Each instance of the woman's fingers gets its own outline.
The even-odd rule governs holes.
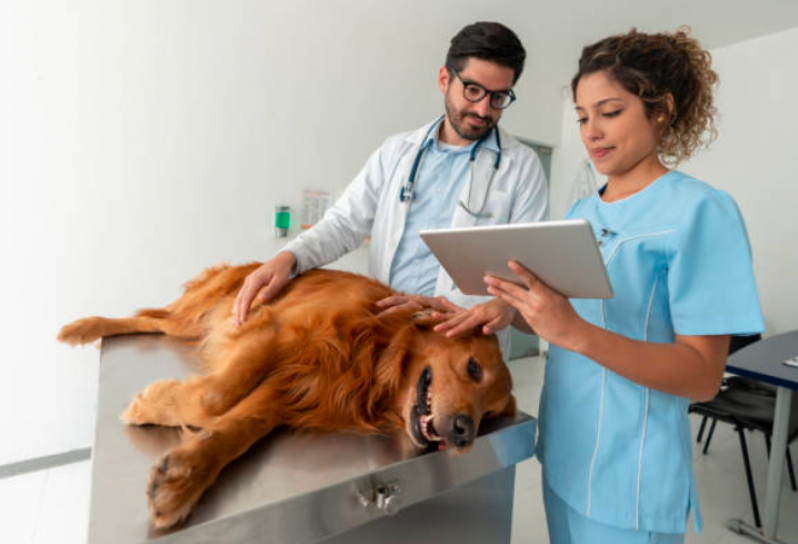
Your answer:
[[[407,302],[408,298],[407,296],[399,295],[393,295],[384,298],[376,302],[377,307],[382,308],[389,308],[403,304]]]
[[[471,331],[483,323],[484,319],[470,311],[461,311],[456,313],[444,314],[442,317],[450,316],[444,322],[439,324],[434,328],[435,332],[445,333],[446,337],[453,337]]]
[[[532,289],[541,283],[539,279],[523,265],[517,261],[513,260],[508,262],[508,266],[515,275],[521,279],[528,288]]]
[[[442,302],[448,309],[450,311],[458,312],[466,310],[464,308],[453,303],[444,297],[438,297]]]
[[[377,315],[382,317],[394,314],[395,313],[411,310],[416,311],[422,310],[424,306],[414,301],[410,300],[403,303],[394,305],[386,308]]]
[[[417,303],[418,305],[438,310],[443,310],[447,311],[454,308],[458,308],[443,297],[430,297],[419,295],[396,294],[384,298],[378,301],[376,305],[381,308],[386,308],[411,302]]]
[[[463,309],[455,305],[442,296],[436,297],[425,297],[424,301],[428,307],[439,312],[450,313],[462,310]]]
[[[451,313],[444,313],[434,312],[433,317],[444,319],[444,320],[433,328],[437,332],[446,332],[456,327],[465,320],[468,316],[467,312]]]
[[[482,324],[483,320],[476,315],[465,313],[465,317],[459,321],[456,325],[445,332],[447,337],[454,337],[473,330]]]
[[[507,324],[501,316],[491,320],[488,324],[483,325],[482,330],[483,334],[489,335],[495,333],[499,330],[503,329]]]
[[[488,292],[493,295],[498,297],[517,308],[524,300],[530,294],[529,290],[514,283],[489,275],[485,277],[485,281],[488,286]]]

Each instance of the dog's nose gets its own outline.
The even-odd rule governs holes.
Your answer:
[[[452,437],[455,445],[459,448],[464,448],[471,445],[475,436],[475,424],[473,418],[465,414],[458,414],[452,421]]]

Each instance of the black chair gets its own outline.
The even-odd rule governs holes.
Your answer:
[[[772,386],[749,378],[734,376],[724,379],[718,395],[710,401],[691,404],[689,411],[703,416],[697,439],[700,444],[708,418],[713,420],[702,453],[707,454],[711,439],[718,421],[733,425],[739,438],[746,474],[750,498],[756,526],[761,528],[761,523],[744,430],[753,430],[762,432],[765,438],[767,450],[769,456],[774,417],[776,389]],[[786,458],[789,475],[793,491],[796,491],[796,479],[789,448],[789,444],[798,437],[798,402],[792,402],[791,409]],[[743,347],[760,339],[760,335],[753,336],[732,336],[729,352],[730,355]]]

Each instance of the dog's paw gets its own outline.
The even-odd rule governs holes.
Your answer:
[[[101,331],[103,318],[97,317],[90,317],[81,319],[66,325],[61,328],[57,337],[57,341],[74,346],[91,343],[101,338]]]
[[[159,459],[152,468],[147,489],[148,504],[152,522],[156,528],[166,528],[171,527],[185,520],[193,509],[202,494],[212,482],[215,476],[207,468],[202,465],[197,457],[183,451],[178,447]]]
[[[178,412],[175,405],[175,389],[182,385],[178,380],[161,380],[150,385],[141,393],[137,394],[119,418],[126,424],[133,425],[141,425],[154,424],[168,426],[182,426],[177,416]]]

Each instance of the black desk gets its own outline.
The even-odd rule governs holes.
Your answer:
[[[777,393],[774,418],[771,454],[768,467],[768,477],[763,529],[760,530],[740,519],[731,519],[727,525],[730,529],[769,544],[777,543],[776,534],[778,523],[779,507],[786,452],[790,410],[794,390],[798,390],[798,368],[784,365],[783,360],[798,354],[798,330],[768,338],[750,345],[738,351],[730,357],[726,368],[728,372],[748,377],[777,386]]]

